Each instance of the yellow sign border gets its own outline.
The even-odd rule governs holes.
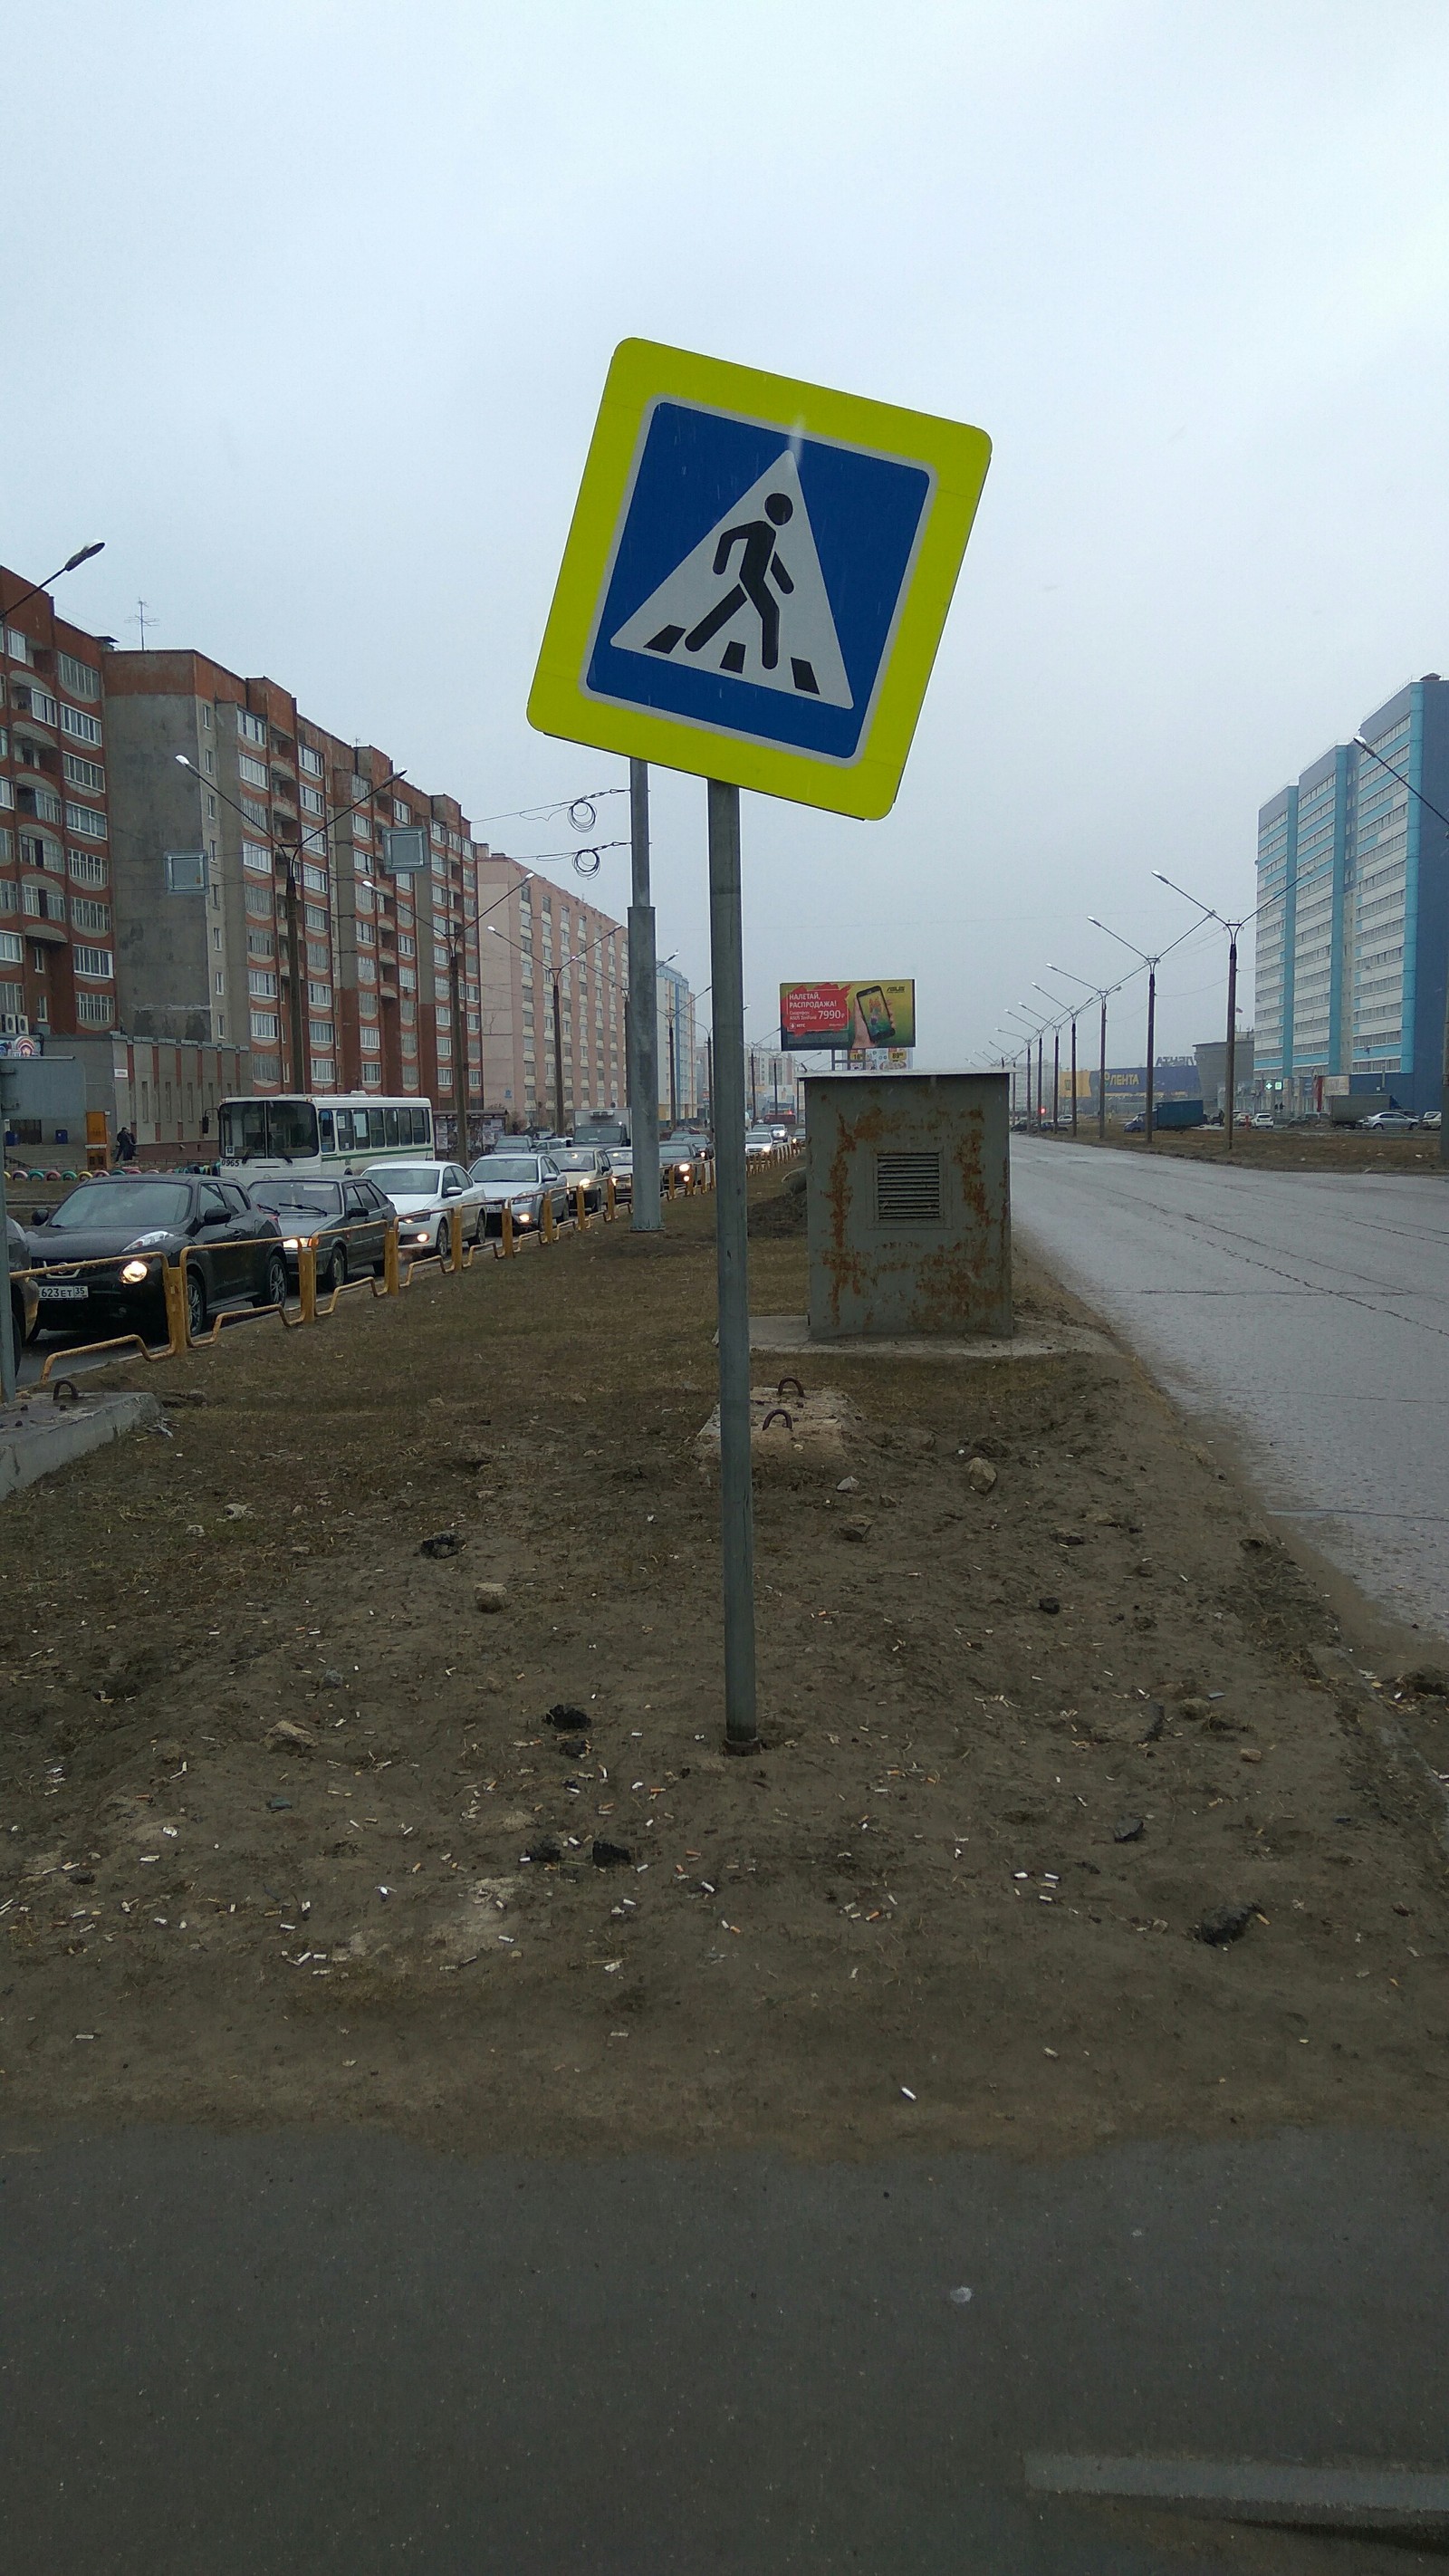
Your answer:
[[[640,339],[622,341],[610,365],[529,697],[528,720],[537,730],[770,795],[867,820],[885,816],[895,799],[992,454],[988,435],[970,426]],[[771,744],[754,744],[672,714],[607,704],[586,694],[581,681],[647,407],[663,397],[777,424],[785,437],[797,434],[853,445],[931,468],[935,487],[859,752],[848,765]]]

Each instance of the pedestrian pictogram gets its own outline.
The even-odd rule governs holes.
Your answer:
[[[543,731],[860,817],[882,815],[893,802],[990,458],[983,431],[636,340],[615,352],[529,702],[530,720]]]
[[[611,638],[616,649],[661,656],[848,710],[853,702],[795,456],[787,447]]]

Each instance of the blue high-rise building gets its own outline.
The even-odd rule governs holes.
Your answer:
[[[1357,729],[1363,740],[1331,749],[1262,808],[1259,815],[1256,1027],[1258,1083],[1266,1104],[1294,1112],[1321,1106],[1325,1091],[1387,1090],[1399,1104],[1418,1113],[1441,1106],[1449,929],[1449,831],[1410,789],[1449,813],[1449,685],[1431,673],[1404,688]]]

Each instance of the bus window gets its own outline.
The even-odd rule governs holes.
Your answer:
[[[383,1112],[385,1129],[385,1142],[388,1147],[395,1147],[399,1142],[399,1113],[397,1108],[389,1107]],[[408,1115],[405,1110],[402,1115]]]
[[[336,1117],[339,1149],[348,1152],[353,1150],[356,1140],[354,1113],[349,1110],[337,1110]]]
[[[334,1114],[331,1110],[323,1109],[318,1112],[319,1117],[321,1149],[325,1154],[334,1150]]]
[[[253,1156],[264,1156],[267,1150],[266,1125],[267,1104],[263,1099],[223,1101],[218,1114],[220,1155],[226,1160],[241,1161]]]
[[[385,1146],[384,1115],[380,1109],[374,1108],[364,1112],[354,1113],[359,1127],[365,1117],[368,1123],[368,1143],[371,1149],[378,1150]]]
[[[416,1105],[411,1111],[411,1140],[414,1145],[431,1146],[432,1139],[428,1109]]]
[[[270,1100],[267,1105],[268,1149],[273,1156],[290,1157],[315,1156],[318,1150],[317,1121],[316,1111],[308,1099],[282,1099]]]

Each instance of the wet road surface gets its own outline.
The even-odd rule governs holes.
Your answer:
[[[1394,1614],[1449,1637],[1449,1182],[1442,1178],[1239,1171],[1029,1139],[1012,1140],[1012,1221],[1055,1271],[1131,1344],[1173,1396],[1229,1425],[1270,1511],[1287,1518]]]
[[[1439,2464],[1449,2415],[1448,2152],[1403,2141],[1296,2134],[1241,2145],[1127,2146],[1045,2167],[983,2154],[821,2168],[759,2158],[461,2162],[377,2135],[209,2137],[162,2131],[0,2141],[0,2462],[8,2562],[151,2576],[242,2576],[284,2565],[340,2576],[578,2570],[580,2576],[936,2575],[1173,2576],[1419,2567],[1418,2549],[1231,2532],[1028,2490],[1029,2453],[1385,2469]]]

